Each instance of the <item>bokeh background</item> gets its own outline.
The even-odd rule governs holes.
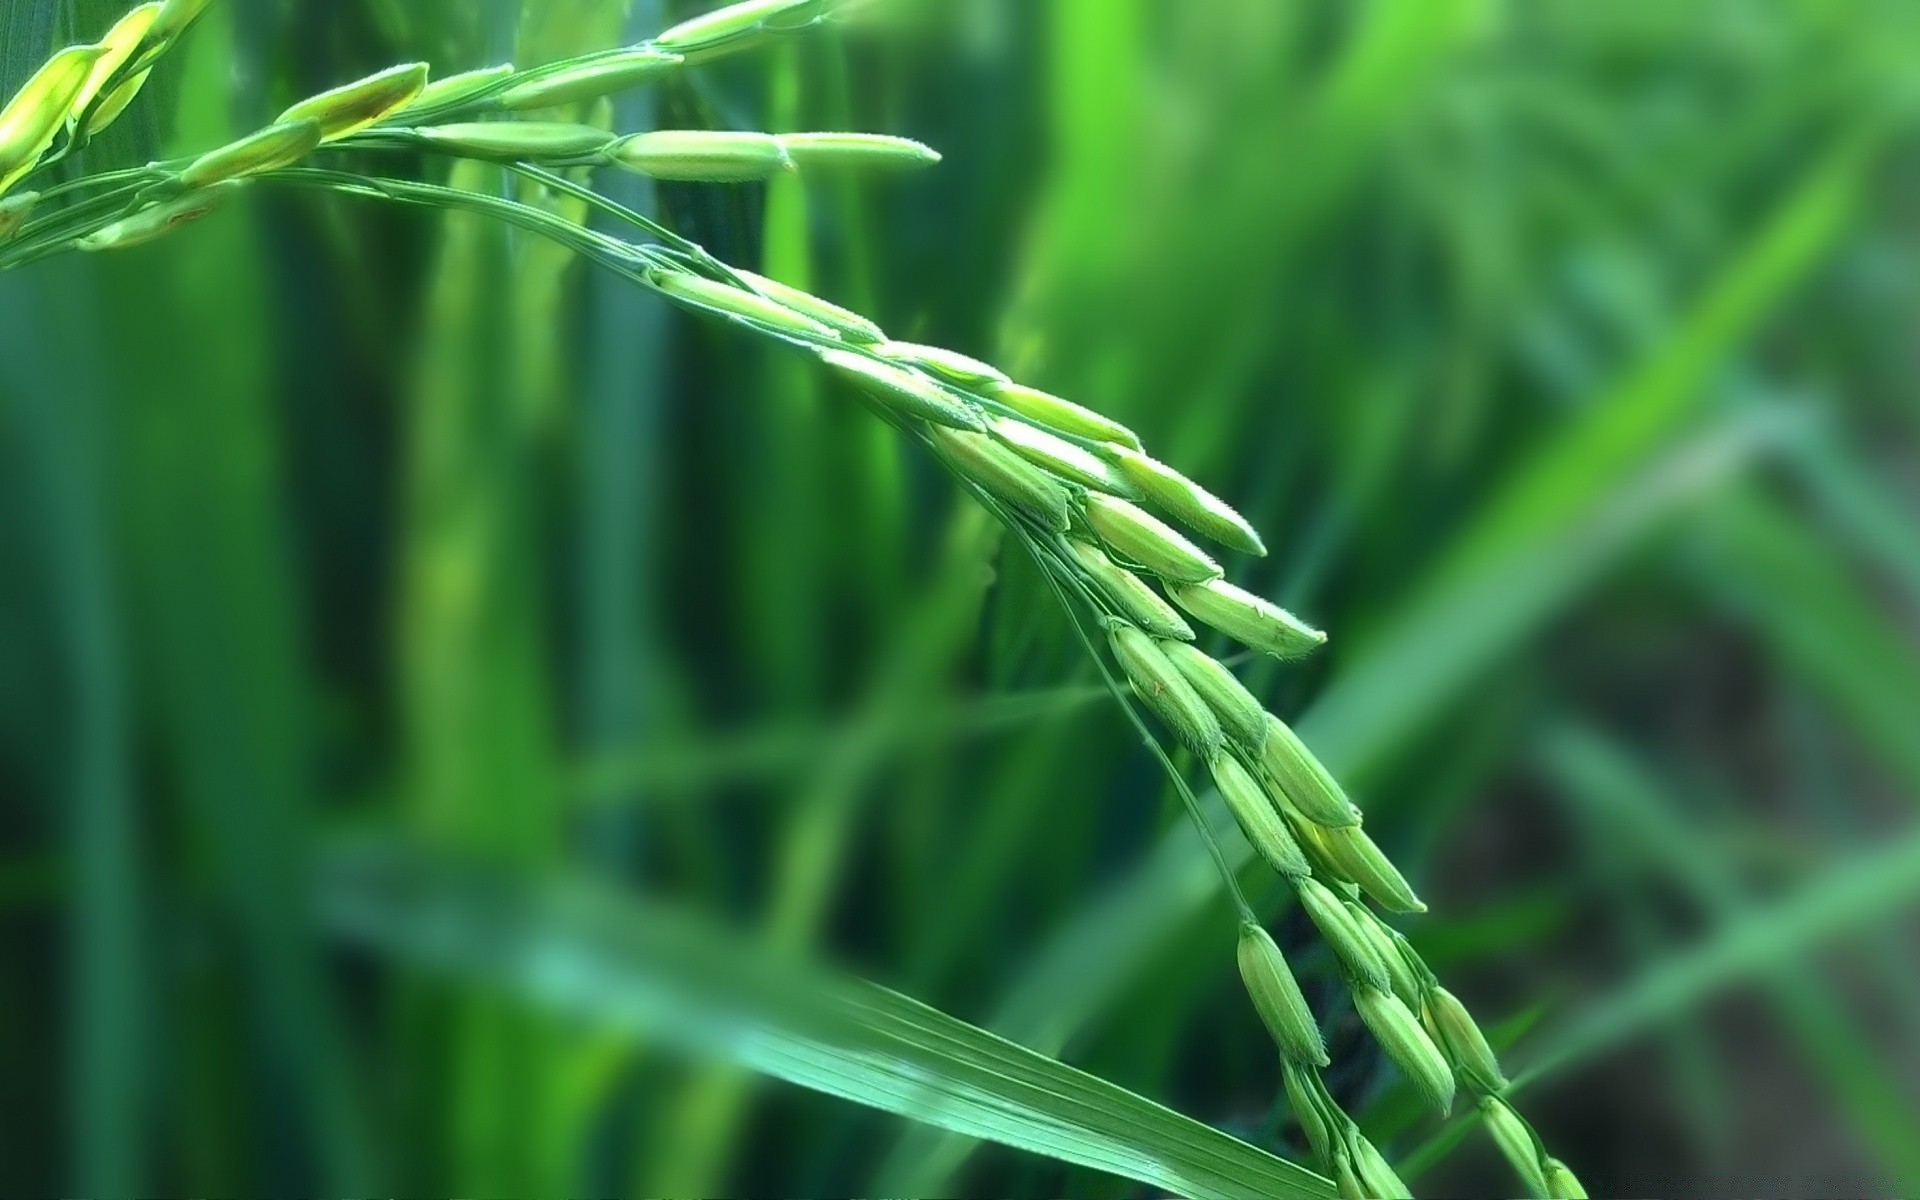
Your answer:
[[[261,191],[157,246],[100,259],[58,258],[0,280],[0,1178],[17,1192],[1144,1196],[1143,1187],[738,1072],[689,1028],[748,992],[785,1004],[794,962],[857,973],[1296,1159],[1272,1053],[1231,968],[1232,924],[1174,792],[1123,721],[1049,592],[943,476],[804,360],[678,313],[550,248],[470,222]],[[931,173],[728,188],[601,182],[714,250],[1109,412],[1251,516],[1275,551],[1232,572],[1333,633],[1317,659],[1244,672],[1342,776],[1434,910],[1402,928],[1505,1045],[1524,1109],[1596,1195],[1912,1195],[1920,1180],[1920,519],[1920,6],[1905,1],[885,0],[852,22],[697,69],[592,114],[619,127],[860,128],[918,136],[947,155]],[[707,5],[656,0],[233,0],[218,4],[87,164],[96,170],[218,144],[311,92],[399,60],[532,63],[639,38]],[[1332,1031],[1336,1090],[1424,1195],[1511,1195],[1515,1185],[1482,1138],[1418,1112],[1354,1020],[1310,931],[1252,871],[1246,876]],[[108,0],[4,0],[0,63],[9,90],[56,44],[97,37],[118,13]],[[597,971],[598,942],[511,899],[529,889],[592,897],[598,919],[695,932]],[[531,975],[458,948],[461,923],[553,951]],[[452,881],[433,920],[409,918],[394,871]],[[684,969],[718,945],[759,965],[742,977]]]

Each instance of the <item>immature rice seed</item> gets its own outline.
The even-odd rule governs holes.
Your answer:
[[[77,122],[113,78],[141,47],[148,42],[149,34],[164,5],[157,1],[133,8],[120,18],[98,44],[104,52],[94,63],[86,82],[74,100],[69,113],[69,122]],[[107,103],[99,104],[88,120],[87,132],[91,134],[105,127],[130,101],[148,72],[141,71],[114,89],[115,95],[109,99],[119,105],[111,115],[106,115]],[[119,95],[128,82],[134,86],[123,98]]]
[[[849,341],[868,343],[884,340],[884,333],[877,325],[863,316],[809,293],[764,276],[736,268],[735,273],[773,300],[833,328]]]
[[[1495,1096],[1482,1096],[1478,1102],[1490,1135],[1527,1188],[1526,1195],[1547,1197],[1553,1194],[1545,1172],[1544,1156],[1532,1131],[1509,1104]]]
[[[185,194],[171,200],[150,206],[78,240],[76,244],[80,250],[92,252],[126,248],[154,240],[213,211],[235,189],[243,186],[242,181],[232,180]]]
[[[1347,907],[1356,925],[1372,943],[1382,962],[1386,965],[1392,984],[1391,990],[1413,1011],[1419,1011],[1421,996],[1421,985],[1405,955],[1389,930],[1376,918],[1361,906],[1349,901]]]
[[[1413,1194],[1372,1142],[1354,1130],[1350,1139],[1354,1171],[1366,1195],[1383,1200],[1412,1200]]]
[[[710,48],[720,43],[758,32],[770,18],[816,4],[818,0],[741,0],[741,1],[683,21],[650,40],[652,44],[661,49],[684,54]]]
[[[1291,728],[1277,717],[1268,716],[1266,735],[1259,764],[1270,785],[1307,819],[1319,825],[1338,827],[1358,824],[1356,811],[1338,782]]]
[[[1549,1156],[1545,1163],[1545,1181],[1547,1185],[1547,1194],[1554,1200],[1587,1200],[1588,1194],[1578,1179],[1564,1163]]]
[[[1481,1092],[1498,1092],[1506,1087],[1507,1080],[1485,1035],[1457,997],[1445,989],[1436,987],[1428,992],[1421,1007],[1423,1020],[1436,1041],[1449,1055],[1461,1072]]]
[[[1121,473],[1160,507],[1181,522],[1219,543],[1263,558],[1268,552],[1256,530],[1230,505],[1173,468],[1138,451],[1116,446],[1109,450]]]
[[[819,358],[851,381],[866,395],[893,410],[947,427],[983,431],[986,423],[977,411],[923,375],[842,350],[819,349]]]
[[[422,127],[415,131],[418,136],[439,149],[463,157],[502,161],[569,162],[591,159],[605,151],[614,141],[616,136],[593,126],[566,122],[498,121],[461,123]]]
[[[803,171],[817,168],[848,167],[867,169],[913,169],[938,163],[943,157],[930,147],[911,139],[890,135],[844,132],[810,132],[779,135],[787,152]]]
[[[1302,623],[1290,613],[1245,590],[1216,577],[1193,581],[1196,586],[1169,588],[1176,603],[1190,615],[1252,649],[1264,651],[1285,659],[1300,657],[1325,644],[1327,635]]]
[[[1081,485],[1125,497],[1137,496],[1136,490],[1116,473],[1110,464],[1073,443],[1017,418],[1000,416],[992,419],[990,425],[995,435],[1021,456],[1063,478]]]
[[[4,193],[36,166],[67,120],[75,99],[85,86],[95,62],[107,51],[97,46],[71,46],[56,53],[38,69],[0,111],[0,195]]]
[[[1317,1078],[1312,1069],[1308,1066],[1283,1058],[1281,1066],[1284,1086],[1292,1112],[1317,1160],[1325,1163],[1331,1155],[1334,1145],[1327,1123],[1321,1112],[1317,1094]]]
[[[1211,767],[1216,786],[1247,840],[1275,871],[1287,880],[1301,880],[1310,874],[1310,865],[1281,818],[1270,805],[1255,779],[1230,751],[1222,750],[1213,756]]]
[[[1090,492],[1085,499],[1086,515],[1095,532],[1113,549],[1171,583],[1198,583],[1217,578],[1222,574],[1220,566],[1186,538],[1143,510],[1126,501]]]
[[[1356,883],[1379,905],[1391,912],[1418,913],[1426,911],[1426,905],[1420,900],[1402,875],[1358,824],[1322,830],[1322,840],[1330,858],[1344,876]]]
[[[1391,977],[1373,944],[1358,927],[1339,897],[1314,878],[1293,880],[1303,907],[1355,984],[1386,992],[1391,986]]]
[[[39,192],[27,191],[0,200],[0,245],[16,235],[29,219],[40,197]]]
[[[988,385],[983,393],[1032,421],[1062,433],[1138,448],[1140,439],[1130,429],[1098,413],[1060,397],[1019,383],[1004,381]]]
[[[1354,989],[1355,1005],[1361,1017],[1386,1052],[1443,1116],[1449,1112],[1455,1092],[1455,1080],[1451,1065],[1422,1027],[1410,1009],[1392,991],[1362,986]]]
[[[287,166],[301,160],[320,145],[322,134],[320,123],[311,119],[273,125],[201,156],[180,173],[179,182],[189,189],[204,188],[220,182]]]
[[[509,87],[499,94],[497,101],[501,108],[518,111],[550,107],[601,98],[639,85],[681,64],[682,56],[641,46],[562,70],[540,75]]]
[[[1109,628],[1110,647],[1136,694],[1191,748],[1211,761],[1223,745],[1224,735],[1215,715],[1167,659],[1153,638],[1132,625],[1114,621]]]
[[[613,162],[641,174],[664,180],[699,182],[739,182],[769,179],[794,167],[778,139],[769,134],[747,131],[659,130],[630,135],[613,144],[608,155]]]
[[[691,307],[749,320],[786,334],[802,337],[833,338],[837,336],[829,327],[807,316],[750,291],[688,272],[663,270],[649,272],[648,279],[662,294]]]
[[[1267,734],[1267,713],[1256,698],[1242,685],[1232,671],[1204,652],[1182,642],[1174,642],[1161,646],[1164,652],[1219,717],[1227,734],[1248,757],[1249,762],[1256,762]]]
[[[277,120],[282,124],[312,119],[320,124],[323,141],[334,141],[354,133],[411,104],[427,85],[429,69],[425,62],[399,65],[327,91],[291,106]]]
[[[995,367],[978,359],[943,348],[902,341],[887,341],[872,348],[880,356],[922,368],[971,390],[988,388],[1005,381],[1007,377]]]
[[[1182,617],[1143,580],[1116,564],[1100,548],[1076,539],[1068,541],[1068,547],[1095,582],[1122,613],[1143,629],[1159,638],[1191,640],[1194,634]]]
[[[1297,982],[1272,937],[1261,927],[1248,921],[1241,926],[1236,956],[1243,982],[1256,1009],[1284,1055],[1293,1062],[1325,1067],[1330,1063],[1319,1028]]]
[[[422,113],[454,107],[487,90],[516,72],[511,62],[455,74],[432,82],[404,109],[397,116],[409,113]]]
[[[148,31],[149,38],[154,41],[170,41],[179,37],[202,15],[211,4],[211,0],[166,0],[162,9],[152,22]]]
[[[934,426],[931,435],[944,457],[960,471],[991,494],[1041,519],[1048,528],[1063,533],[1068,527],[1069,494],[1059,483],[984,434]]]

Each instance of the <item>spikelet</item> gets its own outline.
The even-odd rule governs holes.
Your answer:
[[[1283,609],[1218,577],[1192,581],[1194,585],[1169,589],[1175,602],[1194,618],[1253,649],[1264,651],[1285,659],[1300,657],[1326,643],[1327,634],[1308,626]]]
[[[1337,1193],[1341,1200],[1376,1200],[1367,1186],[1359,1178],[1349,1151],[1342,1147],[1337,1148],[1333,1156],[1332,1167]]]
[[[1124,616],[1143,629],[1159,638],[1191,640],[1194,634],[1183,618],[1146,583],[1137,576],[1116,564],[1100,548],[1074,538],[1067,543],[1076,559]]]
[[[565,163],[591,160],[606,151],[615,140],[614,135],[596,127],[579,123],[527,121],[494,121],[458,123],[421,127],[415,131],[416,135],[437,149],[463,157],[503,161]]]
[[[430,82],[412,102],[394,116],[455,108],[496,86],[502,81],[515,73],[515,66],[510,62],[463,72]]]
[[[1330,859],[1344,877],[1359,885],[1368,896],[1388,911],[1403,913],[1426,912],[1426,905],[1420,900],[1402,875],[1358,824],[1335,828],[1324,828],[1321,835],[1323,845]]]
[[[1297,893],[1305,910],[1355,984],[1370,987],[1378,992],[1391,988],[1391,976],[1372,942],[1358,926],[1338,896],[1315,879],[1307,878],[1294,881]]]
[[[1327,1162],[1335,1148],[1331,1131],[1320,1106],[1318,1078],[1309,1067],[1290,1060],[1282,1060],[1282,1078],[1291,1109],[1318,1161]]]
[[[1497,1092],[1505,1088],[1507,1081],[1496,1056],[1482,1031],[1458,998],[1444,988],[1434,987],[1424,998],[1421,1008],[1423,1022],[1434,1039],[1450,1057],[1457,1068],[1480,1092]]]
[[[874,353],[886,358],[925,369],[970,390],[987,388],[1006,381],[1006,376],[995,367],[978,359],[939,347],[899,341],[887,341],[873,347]]]
[[[202,155],[181,172],[178,181],[188,189],[204,188],[220,182],[287,166],[300,161],[320,145],[322,134],[320,123],[311,119],[273,125]]]
[[[40,198],[39,192],[26,191],[0,200],[0,244],[4,244],[17,234],[30,218]]]
[[[1049,528],[1062,534],[1067,529],[1069,497],[1064,486],[984,434],[935,426],[930,433],[938,450],[956,469],[991,494],[1038,518]]]
[[[1165,656],[1154,639],[1136,627],[1119,621],[1109,625],[1109,641],[1113,652],[1135,693],[1191,748],[1211,760],[1223,745],[1224,735],[1216,717]]]
[[[75,243],[80,250],[92,252],[126,248],[154,240],[213,211],[235,189],[243,186],[242,181],[229,181],[191,192],[158,204],[152,205],[80,239]]]
[[[929,146],[911,139],[890,135],[849,132],[807,132],[780,135],[781,143],[795,163],[803,170],[838,167],[904,170],[929,166],[940,162],[942,156]]]
[[[601,98],[639,85],[679,65],[684,60],[679,55],[640,46],[559,70],[542,73],[507,88],[497,95],[498,106],[509,110],[520,111],[551,107]]]
[[[1588,1194],[1574,1173],[1560,1160],[1550,1157],[1545,1160],[1544,1171],[1547,1193],[1551,1200],[1587,1200]]]
[[[835,338],[834,332],[824,324],[753,292],[685,271],[658,270],[649,272],[647,278],[654,287],[669,298],[690,307],[750,321],[781,333],[800,337]]]
[[[157,42],[170,42],[176,39],[198,20],[210,5],[212,0],[166,0],[160,12],[153,20],[148,31],[148,39]]]
[[[1024,458],[1062,478],[1081,485],[1125,497],[1137,496],[1135,489],[1117,474],[1109,463],[1075,444],[1017,418],[1000,416],[992,419],[990,425],[995,436]]]
[[[611,162],[649,177],[673,181],[702,182],[739,182],[769,179],[794,167],[778,139],[769,134],[747,131],[659,130],[630,135],[614,143],[608,152]]]
[[[86,84],[94,64],[107,51],[97,46],[78,46],[65,48],[48,59],[0,111],[0,196],[34,168],[64,126],[76,99]]]
[[[787,307],[810,317],[834,329],[846,340],[863,343],[882,341],[885,335],[878,326],[863,316],[802,290],[752,272],[736,269],[735,273],[769,298]]]
[[[1523,1119],[1505,1101],[1493,1096],[1482,1096],[1478,1102],[1490,1135],[1512,1167],[1527,1187],[1527,1195],[1545,1197],[1553,1195],[1553,1190],[1546,1176],[1544,1155],[1536,1137]]]
[[[1309,875],[1311,868],[1304,854],[1254,778],[1230,751],[1222,750],[1214,755],[1210,765],[1217,788],[1247,840],[1271,867],[1285,879],[1301,880]]]
[[[1376,952],[1387,969],[1391,982],[1391,989],[1411,1010],[1420,1011],[1422,987],[1406,955],[1401,949],[1394,934],[1371,913],[1356,903],[1348,902],[1348,908],[1357,926],[1373,944]]]
[[[690,56],[711,52],[761,33],[773,18],[815,6],[819,0],[741,0],[735,3],[683,21],[651,39],[651,44],[659,49]]]
[[[97,44],[103,52],[94,63],[86,82],[72,103],[68,118],[70,125],[77,124],[91,105],[95,110],[87,119],[87,133],[91,135],[106,127],[133,99],[148,72],[142,69],[115,86],[108,101],[94,105],[103,90],[149,39],[149,34],[165,5],[157,1],[136,7],[123,15]],[[115,106],[108,114],[109,101]]]
[[[293,105],[280,115],[276,123],[281,124],[310,120],[318,121],[324,141],[334,141],[358,131],[411,104],[426,86],[429,70],[425,62],[398,65],[316,95]]]
[[[1404,1002],[1388,990],[1361,986],[1354,989],[1355,1005],[1362,1019],[1387,1053],[1442,1116],[1449,1112],[1455,1091],[1455,1081],[1451,1065]]]
[[[1350,1144],[1353,1170],[1365,1196],[1379,1200],[1413,1200],[1413,1193],[1372,1143],[1355,1129],[1351,1131]]]
[[[893,411],[953,428],[981,431],[985,429],[985,421],[973,407],[960,400],[923,375],[842,350],[825,348],[818,351],[820,358],[855,385],[862,393]]]
[[[1195,647],[1180,642],[1162,645],[1163,651],[1218,715],[1227,734],[1248,757],[1249,762],[1256,761],[1267,735],[1267,713],[1256,698],[1240,683],[1231,670]]]
[[[1116,445],[1110,453],[1120,472],[1156,504],[1178,521],[1223,545],[1258,556],[1266,556],[1266,547],[1253,526],[1227,503],[1180,472],[1140,452]]]
[[[1250,999],[1284,1056],[1291,1062],[1323,1067],[1330,1063],[1320,1030],[1303,995],[1277,944],[1264,928],[1251,922],[1241,923],[1237,954],[1238,967]]]
[[[1269,716],[1267,736],[1263,744],[1260,767],[1270,786],[1305,818],[1323,826],[1336,827],[1358,824],[1359,820],[1356,810],[1337,781],[1304,744],[1293,730],[1277,717]]]
[[[1141,445],[1138,436],[1125,426],[1089,409],[1047,392],[1011,381],[990,384],[982,393],[1031,421],[1066,434],[1137,448]]]
[[[1135,505],[1121,499],[1090,493],[1084,502],[1088,523],[1109,547],[1171,583],[1199,583],[1220,577],[1222,568],[1188,539]]]

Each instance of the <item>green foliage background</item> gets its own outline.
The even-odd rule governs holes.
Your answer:
[[[1214,1147],[1118,1089],[1296,1159],[1271,1050],[1231,970],[1232,924],[1175,795],[1118,715],[1042,582],[937,472],[809,364],[688,318],[552,249],[473,221],[264,193],[149,250],[41,264],[0,281],[0,1174],[18,1192],[1122,1195],[1233,1183],[1141,1173],[1143,1138]],[[885,0],[848,24],[699,69],[591,115],[620,127],[861,128],[921,137],[947,156],[927,175],[731,188],[602,183],[720,254],[870,313],[898,337],[953,346],[1112,414],[1253,518],[1275,552],[1235,576],[1333,633],[1309,665],[1246,670],[1346,781],[1434,911],[1402,928],[1504,1042],[1529,1115],[1595,1194],[1902,1194],[1920,1183],[1920,971],[1911,911],[1920,894],[1920,546],[1915,337],[1920,308],[1920,6],[1900,0],[1584,4],[1581,0]],[[94,170],[218,144],[311,92],[399,60],[533,63],[639,38],[703,6],[648,0],[232,0],[215,8],[88,163]],[[1423,1194],[1510,1194],[1485,1143],[1422,1115],[1353,1018],[1303,921],[1249,870],[1331,1031],[1335,1087]],[[852,973],[1111,1082],[1048,1158],[870,1110],[873,1104],[948,1124],[1034,1066],[970,1069],[1002,1049],[842,974]],[[109,0],[3,0],[0,69],[9,91],[58,43],[97,36],[118,13]],[[982,1102],[976,1132],[1016,1143],[1068,1103],[1043,1085],[1026,1118]]]

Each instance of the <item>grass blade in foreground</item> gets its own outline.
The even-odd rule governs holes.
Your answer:
[[[1335,1194],[1329,1181],[1163,1106],[874,984],[772,957],[686,918],[597,890],[460,869],[392,848],[355,847],[331,859],[321,902],[330,927],[386,951],[489,983],[541,1006],[660,1039],[688,1052],[727,1061],[825,1093],[958,1132],[1137,1180],[1186,1197],[1251,1196],[1323,1199]]]

